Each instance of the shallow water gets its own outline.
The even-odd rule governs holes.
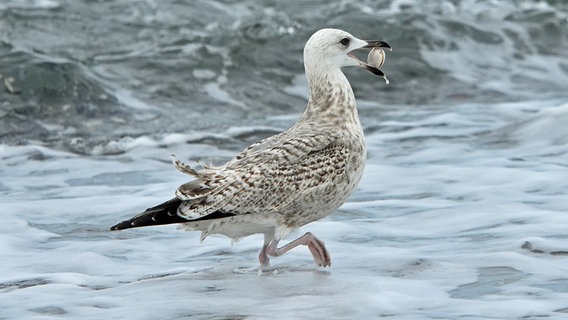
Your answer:
[[[559,4],[525,2],[439,1],[340,2],[332,6],[310,1],[310,10],[320,10],[322,17],[309,22],[307,9],[266,2],[256,8],[252,3],[198,2],[192,7],[182,2],[74,1],[8,1],[0,4],[2,74],[22,75],[11,84],[22,92],[1,91],[0,197],[2,204],[0,238],[0,319],[360,319],[568,319],[568,204],[568,105],[566,97],[566,8]],[[271,269],[259,271],[257,265],[262,236],[251,236],[233,244],[226,238],[213,235],[200,244],[198,233],[186,233],[171,225],[109,233],[108,227],[172,196],[174,188],[187,181],[185,176],[173,169],[168,156],[221,163],[253,141],[288,128],[304,108],[307,94],[301,64],[301,48],[312,30],[332,23],[363,37],[381,37],[395,48],[384,65],[391,85],[360,70],[346,70],[356,93],[369,148],[367,169],[359,187],[349,201],[330,217],[303,227],[293,237],[309,230],[326,242],[332,257],[332,268],[317,269],[307,249],[301,247],[273,260]],[[547,26],[549,38],[536,34],[539,26]],[[516,42],[531,36],[530,46],[518,47]]]
[[[563,318],[568,310],[568,246],[566,205],[568,144],[557,140],[565,137],[565,116],[568,104],[554,101],[505,104],[448,106],[443,113],[421,112],[410,120],[399,110],[385,111],[382,126],[368,135],[369,161],[362,184],[350,201],[331,217],[304,227],[326,241],[334,264],[328,269],[316,269],[307,250],[300,248],[274,260],[272,269],[259,272],[256,266],[262,236],[250,236],[233,245],[225,238],[212,236],[200,245],[198,233],[185,233],[168,226],[109,233],[108,226],[171,196],[173,188],[186,179],[172,168],[168,161],[170,151],[188,158],[203,156],[224,160],[233,150],[185,142],[186,136],[165,136],[159,140],[140,138],[122,142],[126,152],[115,156],[81,156],[37,146],[3,146],[1,150],[3,210],[0,295],[0,306],[5,319],[37,319],[46,317],[142,319],[169,318],[355,318],[472,319]],[[533,127],[541,123],[554,134],[545,137]]]

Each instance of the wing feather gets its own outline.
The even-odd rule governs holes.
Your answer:
[[[189,220],[198,219],[220,210],[238,214],[244,214],[252,212],[277,212],[299,203],[298,199],[302,196],[305,200],[331,188],[335,182],[333,176],[345,176],[350,152],[350,146],[339,144],[337,135],[333,132],[322,135],[321,132],[316,133],[311,130],[297,133],[292,137],[284,133],[263,140],[247,148],[224,166],[217,168],[210,168],[197,172],[197,179],[179,187],[175,194],[183,200],[177,214]]]

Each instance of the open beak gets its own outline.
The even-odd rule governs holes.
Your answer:
[[[371,41],[366,41],[367,43],[368,44],[362,47],[365,48],[373,48],[378,47],[383,48],[387,48],[392,51],[392,50],[391,46],[387,43],[383,41],[377,40],[369,40]]]
[[[354,52],[349,52],[349,56],[356,60],[359,64],[359,66],[376,75],[384,78],[387,82],[388,84],[388,80],[383,72],[377,66],[373,66],[369,64],[358,59],[353,53]],[[386,42],[377,40],[372,40],[368,41],[365,41],[368,43],[360,48],[386,48],[392,51],[392,49],[390,45]]]

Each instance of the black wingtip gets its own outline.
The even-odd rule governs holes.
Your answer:
[[[140,227],[162,225],[166,224],[185,223],[190,221],[177,215],[177,210],[182,201],[177,198],[172,199],[154,207],[148,209],[142,213],[127,220],[121,222],[111,227],[110,226],[110,231],[115,231]],[[232,216],[235,214],[219,211],[215,211],[208,215],[191,221],[196,221],[225,218]]]
[[[130,220],[125,220],[109,228],[110,231],[116,231],[131,228],[135,227]]]
[[[127,220],[125,220],[111,227],[110,226],[110,231],[117,231],[132,228],[157,225],[186,222],[187,220],[180,217],[174,214],[182,201],[176,198],[170,200],[156,206],[148,209],[142,213]]]

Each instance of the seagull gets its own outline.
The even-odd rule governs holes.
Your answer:
[[[139,227],[170,224],[178,224],[190,231],[201,231],[201,241],[211,234],[220,234],[236,239],[255,234],[264,234],[264,243],[258,257],[261,267],[270,265],[270,257],[277,257],[301,245],[307,246],[317,266],[326,267],[331,265],[331,258],[323,242],[310,232],[282,246],[277,246],[289,233],[307,224],[328,216],[345,202],[357,186],[362,176],[366,160],[366,147],[352,88],[341,67],[358,66],[386,79],[379,66],[366,63],[356,57],[353,51],[364,48],[391,48],[387,42],[361,40],[342,30],[325,28],[315,32],[305,44],[303,55],[310,97],[305,111],[298,121],[287,130],[252,144],[222,166],[203,165],[198,171],[171,155],[174,168],[194,178],[176,189],[175,197],[111,227],[112,231]]]

